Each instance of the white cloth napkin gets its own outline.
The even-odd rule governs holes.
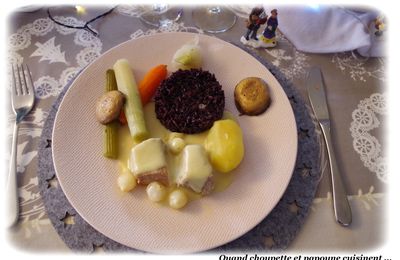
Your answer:
[[[377,17],[378,13],[372,10],[355,11],[336,6],[320,6],[264,6],[267,15],[274,8],[278,8],[278,28],[292,43],[298,50],[313,53],[329,53],[356,50],[363,56],[377,57],[384,56],[384,43],[383,36],[378,37],[373,34],[373,19]]]

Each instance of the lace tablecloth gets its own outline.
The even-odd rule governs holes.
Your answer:
[[[353,210],[353,224],[348,228],[343,228],[336,223],[333,215],[329,175],[329,171],[324,172],[308,218],[296,238],[289,247],[287,251],[308,250],[357,250],[373,248],[384,243],[384,208],[385,188],[387,180],[387,164],[385,151],[384,127],[387,111],[385,92],[386,77],[385,72],[386,60],[382,58],[361,59],[352,53],[318,54],[308,54],[297,51],[283,35],[278,33],[279,41],[278,46],[272,49],[255,50],[259,55],[279,68],[286,78],[292,81],[302,96],[307,101],[304,82],[307,69],[316,65],[322,69],[327,87],[328,100],[332,117],[333,136],[337,150],[337,157],[349,195],[350,203]],[[193,25],[190,8],[184,9],[183,17],[179,21],[164,27],[156,28],[145,25],[138,18],[143,10],[138,6],[118,6],[112,13],[90,25],[99,34],[97,38],[88,31],[64,27],[54,23],[48,16],[46,7],[30,12],[14,12],[9,19],[8,46],[8,59],[10,63],[27,63],[31,69],[35,86],[36,104],[34,109],[22,123],[19,133],[18,154],[18,171],[20,204],[21,208],[20,223],[13,229],[8,232],[10,242],[16,249],[40,252],[49,251],[69,251],[55,231],[48,218],[39,192],[37,171],[38,161],[38,146],[44,123],[53,103],[67,83],[83,68],[107,50],[118,44],[127,40],[167,31],[204,32]],[[88,8],[84,14],[77,14],[73,7],[56,8],[54,16],[57,20],[70,25],[82,25],[86,21],[107,10],[108,7]],[[245,31],[243,14],[237,12],[239,18],[234,27],[228,31],[214,36],[241,45],[239,40]],[[10,108],[8,123],[9,140],[11,141],[12,127],[15,118]],[[70,216],[66,216],[66,222],[73,223]],[[102,250],[100,246],[95,246],[95,250]],[[274,241],[265,240],[268,245]],[[58,185],[55,181],[48,185]]]

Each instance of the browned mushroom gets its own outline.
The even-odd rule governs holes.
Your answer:
[[[123,106],[125,100],[124,95],[120,92],[116,90],[115,90],[104,93],[98,100],[96,104],[96,117],[98,121],[102,124],[107,124],[116,119],[119,115]]]
[[[264,112],[269,106],[271,102],[271,99],[267,84],[261,78],[255,77],[249,77],[242,80],[236,85],[234,93],[235,104],[238,110],[241,114],[250,115],[258,115]]]

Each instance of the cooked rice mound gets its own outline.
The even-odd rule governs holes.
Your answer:
[[[214,75],[209,72],[198,69],[192,69],[190,70],[179,70],[175,72],[169,77],[162,82],[155,95],[155,110],[157,117],[164,126],[171,131],[190,134],[199,133],[209,129],[213,124],[213,122],[222,118],[225,105],[224,91]]]

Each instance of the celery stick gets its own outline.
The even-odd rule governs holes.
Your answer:
[[[118,158],[118,124],[120,124],[116,121],[113,121],[105,126],[104,135],[104,150],[103,154],[105,157],[114,159]]]
[[[114,90],[118,90],[117,85],[117,84],[114,71],[112,69],[108,69],[106,72],[106,84],[105,88],[106,92]]]
[[[116,159],[118,156],[118,122],[115,121],[108,124],[104,127],[103,155],[108,158]],[[106,73],[106,83],[105,90],[106,92],[114,90],[117,90],[117,85],[114,72],[112,69],[108,69]]]
[[[124,107],[125,114],[128,124],[129,129],[132,137],[135,142],[138,143],[144,140],[148,137],[148,132],[145,123],[142,105],[137,85],[131,68],[128,60],[124,59],[120,59],[116,61],[113,67],[117,83],[118,90],[124,94],[126,99]]]

